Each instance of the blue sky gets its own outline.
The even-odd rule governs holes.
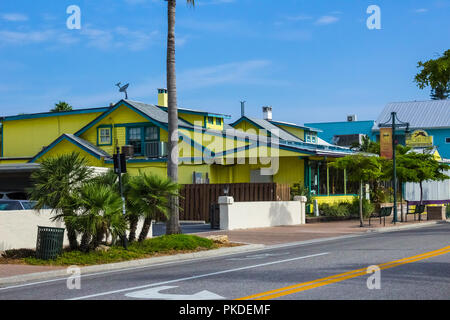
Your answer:
[[[413,82],[418,61],[435,57],[450,48],[450,0],[365,1],[361,0],[197,0],[195,8],[187,7],[184,0],[178,0],[177,15],[177,69],[179,106],[230,114],[235,120],[240,114],[240,100],[247,100],[246,113],[260,118],[262,105],[273,105],[274,119],[299,123],[346,120],[346,114],[357,114],[359,120],[375,119],[389,101],[429,100],[429,90],[419,90]],[[76,108],[102,107],[123,98],[115,86],[116,82],[131,83],[129,93],[130,99],[156,104],[156,88],[165,86],[166,2],[162,0],[19,0],[0,2],[0,116],[47,111],[59,100],[67,101]],[[373,3],[381,8],[382,30],[368,30],[366,8]],[[81,8],[81,30],[68,30],[66,8],[73,3]]]

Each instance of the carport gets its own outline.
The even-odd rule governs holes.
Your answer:
[[[33,171],[37,170],[41,165],[37,163],[24,163],[22,164],[8,164],[0,165],[0,191],[4,192],[13,191],[24,191],[31,186],[30,176]]]

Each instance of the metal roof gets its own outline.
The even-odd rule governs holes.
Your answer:
[[[180,113],[189,113],[198,114],[206,116],[211,116],[218,117],[226,119],[231,119],[231,116],[229,115],[218,113],[214,113],[200,110],[187,108],[181,108],[179,107],[177,108]],[[163,106],[155,105],[159,108],[164,109],[162,110],[167,110],[168,108],[167,106]]]
[[[69,115],[92,113],[104,112],[108,110],[110,108],[108,107],[100,107],[98,108],[94,108],[76,109],[68,111],[56,112],[46,112],[29,114],[25,114],[9,116],[0,117],[1,120],[6,121],[29,119],[48,117],[52,117],[64,115],[64,116]]]
[[[22,163],[18,164],[4,164],[0,165],[0,172],[6,172],[10,173],[15,172],[31,172],[36,170],[39,169],[40,165],[39,163]]]
[[[146,115],[151,118],[159,122],[166,124],[168,123],[168,113],[160,108],[154,105],[128,100],[123,100]],[[178,122],[178,126],[187,127],[192,128],[193,126],[187,122],[183,120],[179,119]]]
[[[389,121],[392,112],[396,112],[399,119],[404,122],[409,122],[411,128],[450,128],[450,100],[434,100],[430,101],[423,101],[401,102],[390,103],[387,105],[379,116],[372,130],[379,130],[378,125],[380,123],[384,123]]]
[[[288,126],[293,127],[310,131],[315,132],[324,132],[320,129],[314,128],[313,127],[303,126],[298,125],[294,123],[292,123],[281,121],[277,121],[271,120],[270,122],[276,125]]]
[[[300,142],[304,142],[302,140],[291,134],[279,127],[266,120],[254,118],[247,118],[251,121],[272,134],[276,134],[280,139],[288,141]]]
[[[65,136],[81,145],[93,153],[96,154],[100,157],[110,158],[112,156],[110,155],[102,149],[81,138],[76,136],[72,134],[65,134],[62,136]]]

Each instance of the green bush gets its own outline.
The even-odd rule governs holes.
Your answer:
[[[365,218],[369,218],[369,217],[375,210],[375,205],[370,202],[369,200],[365,199],[363,199],[363,217]],[[354,217],[359,217],[360,205],[359,197],[354,197],[354,198],[351,205],[351,216]]]
[[[327,217],[349,217],[350,215],[350,205],[346,203],[341,203],[337,204],[331,204],[333,205],[327,204],[321,204],[319,207],[320,214]]]
[[[32,256],[25,257],[24,261],[29,264],[36,265],[89,265],[110,263],[145,258],[157,254],[167,254],[176,252],[191,251],[195,250],[212,249],[216,247],[212,240],[192,235],[187,235],[180,234],[176,235],[168,235],[147,239],[141,242],[134,242],[129,245],[128,250],[126,250],[120,246],[113,246],[107,251],[98,251],[82,252],[77,250],[65,252],[54,260],[43,260],[37,259]]]

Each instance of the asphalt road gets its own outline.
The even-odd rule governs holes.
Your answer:
[[[418,299],[423,300],[450,299],[450,224],[441,224],[430,227],[385,233],[377,233],[318,243],[298,245],[294,244],[272,247],[250,253],[240,254],[126,270],[86,275],[82,276],[80,281],[81,289],[68,290],[66,279],[60,279],[0,288],[0,300],[15,299],[73,299],[77,300],[116,299],[174,299],[178,300],[199,299],[281,299],[286,300],[321,299],[350,299],[354,300],[401,299]],[[367,267],[374,265],[381,268],[379,282],[370,281],[371,285],[379,283],[380,289],[368,289],[367,282],[375,276],[366,272]]]

